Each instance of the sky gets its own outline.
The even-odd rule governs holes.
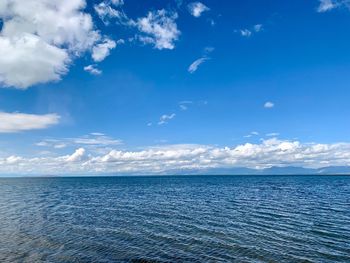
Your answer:
[[[82,0],[1,0],[0,5],[0,175],[42,175],[153,174],[185,173],[192,170],[244,167],[258,169],[276,166],[295,166],[309,168],[350,165],[350,87],[350,0],[274,1],[213,1],[158,0],[152,1],[122,0],[88,1]]]

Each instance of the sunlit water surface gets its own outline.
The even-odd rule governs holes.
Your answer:
[[[32,178],[0,179],[0,262],[350,262],[350,177],[334,176],[199,176],[176,177],[111,177],[89,178]]]

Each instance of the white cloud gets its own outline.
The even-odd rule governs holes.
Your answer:
[[[0,133],[11,133],[30,130],[40,129],[44,129],[49,127],[58,123],[60,118],[57,114],[53,114],[39,115],[19,113],[10,113],[0,112]]]
[[[102,74],[102,71],[97,68],[96,64],[91,64],[93,65],[89,65],[84,67],[84,71],[88,72],[93,75],[98,75]]]
[[[143,34],[138,37],[140,41],[146,44],[153,44],[155,48],[160,49],[174,49],[175,47],[174,42],[178,40],[180,33],[178,29],[175,20],[178,18],[177,13],[169,12],[163,9],[162,10],[154,11],[148,13],[146,17],[140,18],[137,20],[136,25],[138,28]]]
[[[60,144],[57,144],[53,147],[56,149],[60,149],[68,147],[67,146],[67,145],[63,143],[58,143]]]
[[[189,66],[188,71],[188,72],[192,74],[193,73],[197,71],[198,67],[206,61],[210,59],[211,58],[203,57],[201,58],[200,58],[196,60]]]
[[[181,110],[186,111],[188,109],[187,105],[181,104],[179,106]]]
[[[333,9],[337,6],[336,5],[333,1],[334,0],[320,0],[320,4],[317,9],[318,12],[325,12]]]
[[[158,125],[162,125],[168,123],[169,120],[173,119],[176,115],[175,113],[171,113],[173,114],[167,115],[165,114],[161,116],[159,121],[158,124]]]
[[[71,139],[71,142],[78,145],[86,145],[103,146],[118,145],[122,144],[122,141],[121,140],[117,140],[104,135],[100,135],[92,138],[89,136],[82,137],[78,138],[75,138]]]
[[[133,37],[129,38],[130,41],[138,40],[144,44],[151,44],[157,49],[175,49],[175,41],[177,41],[181,33],[178,29],[175,21],[178,17],[177,13],[175,12],[168,11],[164,9],[154,11],[150,11],[145,17],[141,17],[135,20],[128,17],[123,10],[116,10],[111,5],[112,3],[108,1],[103,2],[94,6],[96,12],[104,23],[108,25],[111,19],[115,19],[116,23],[123,26],[129,27],[129,29],[136,28],[139,32]]]
[[[253,33],[257,33],[262,31],[263,29],[263,25],[261,24],[257,24],[255,25],[250,29],[245,29],[235,30],[235,32],[238,32],[241,36],[245,37],[249,37],[252,36]]]
[[[211,46],[208,46],[204,48],[204,54],[207,55],[214,51],[215,49],[215,48]]]
[[[95,30],[91,16],[83,11],[86,5],[85,0],[2,0],[0,7],[0,18],[3,22],[3,26],[0,33],[0,81],[3,86],[9,86],[24,89],[32,85],[52,81],[59,80],[61,76],[67,72],[70,63],[75,57],[91,48],[95,42],[99,40],[100,36],[99,32]]]
[[[350,1],[348,0],[319,0],[320,3],[317,9],[318,12],[323,13],[321,12],[326,12],[334,9],[337,8],[343,7],[350,8]]]
[[[260,32],[263,28],[262,24],[257,24],[253,26],[254,31],[256,32]]]
[[[107,25],[108,25],[111,19],[115,18],[121,21],[126,20],[127,20],[127,18],[125,14],[121,11],[114,8],[111,6],[117,7],[121,7],[124,3],[124,1],[120,0],[112,0],[110,1],[106,0],[102,2],[94,5],[94,9],[95,11],[98,15],[101,20]]]
[[[247,135],[243,136],[246,138],[250,138],[254,136],[258,136],[259,134],[259,132],[253,131],[251,132]]]
[[[80,148],[78,149],[71,155],[66,158],[67,162],[78,162],[83,160],[85,156],[85,152],[86,152],[84,148]]]
[[[189,105],[193,104],[193,102],[191,101],[180,101],[179,104],[179,106],[182,111],[186,111],[187,110]]]
[[[109,20],[112,18],[118,17],[120,13],[119,11],[111,7],[109,3],[107,2],[101,2],[100,4],[96,5],[94,5],[95,12],[96,12],[101,20],[107,25],[109,24]]]
[[[90,135],[97,136],[103,136],[106,134],[99,132],[93,132],[89,134],[92,134]]]
[[[104,1],[97,5],[94,5],[95,12],[96,12],[105,25],[109,25],[111,20],[113,19],[115,20],[117,24],[127,26],[135,26],[135,22],[131,19],[129,19],[127,15],[122,11],[124,10],[118,10],[112,7],[110,2],[106,1]]]
[[[100,62],[104,60],[110,53],[110,50],[115,48],[116,46],[116,42],[108,38],[105,38],[102,43],[100,43],[93,47],[92,52],[92,57],[95,62]]]
[[[211,10],[209,8],[202,3],[200,2],[193,2],[189,4],[188,5],[188,9],[191,15],[198,18],[199,17],[201,16],[203,12]]]
[[[250,30],[246,29],[241,29],[243,30],[240,30],[241,35],[245,37],[248,37],[252,35],[252,32]]]
[[[116,45],[124,43],[124,40],[114,41],[103,35],[95,26],[91,15],[85,11],[86,7],[86,0],[2,0],[0,4],[0,19],[2,23],[0,34],[0,87],[11,87],[24,89],[37,84],[60,80],[69,70],[70,66],[76,58],[88,52],[92,52],[92,57],[95,62],[101,62]],[[125,3],[121,0],[106,0],[94,6],[95,11],[104,22],[108,23],[111,18],[115,19],[117,24],[138,30],[138,32],[134,38],[139,40],[145,44],[151,44],[158,49],[173,49],[180,35],[176,22],[177,13],[163,9],[149,12],[146,16],[135,20],[131,19],[121,10],[115,10]]]
[[[15,155],[0,158],[0,174],[91,174],[110,173],[167,174],[179,171],[185,172],[191,170],[203,170],[211,168],[232,168],[236,167],[259,168],[266,168],[276,166],[293,166],[309,168],[318,168],[330,165],[335,166],[350,166],[350,143],[319,144],[311,143],[302,143],[298,141],[280,140],[274,138],[255,144],[247,143],[231,147],[215,147],[207,145],[167,145],[156,147],[151,147],[135,151],[119,150],[113,149],[101,154],[95,152],[95,154],[90,153],[82,146],[69,155],[57,156],[36,156],[26,157]]]
[[[57,149],[61,148],[70,147],[82,147],[89,148],[94,149],[92,148],[108,147],[112,146],[121,145],[123,141],[116,139],[112,138],[101,133],[91,133],[91,134],[79,137],[73,138],[50,139],[45,139],[37,143],[36,142],[36,146],[43,147],[52,147]]]
[[[24,89],[34,84],[43,83],[50,81],[56,81],[60,79],[62,75],[66,73],[70,59],[66,50],[48,44],[39,37],[32,34],[24,33],[22,36],[10,38],[0,36],[0,85],[16,87],[17,88]]]
[[[271,137],[276,137],[280,135],[279,133],[274,132],[272,133],[267,133],[266,136]]]
[[[116,5],[114,6],[119,6],[124,5],[124,1],[122,0],[111,0],[112,4]]]
[[[192,74],[193,73],[199,68],[199,66],[208,60],[212,59],[211,58],[207,56],[216,49],[213,47],[208,46],[203,49],[203,53],[202,57],[194,61],[188,68],[188,72]]]
[[[268,103],[267,101],[264,105],[264,108],[273,108],[275,106],[273,102],[268,101]]]

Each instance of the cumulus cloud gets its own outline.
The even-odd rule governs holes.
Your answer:
[[[100,38],[99,32],[95,30],[91,16],[83,11],[86,5],[85,0],[29,0],[25,1],[15,0],[3,0],[0,6],[0,18],[3,24],[0,34],[0,81],[3,86],[9,86],[24,89],[35,84],[58,80],[67,72],[70,62],[77,56],[83,52],[90,49]]]
[[[24,89],[37,84],[60,80],[68,71],[70,66],[76,58],[81,56],[87,52],[91,52],[94,61],[99,62],[106,58],[116,45],[124,43],[124,40],[115,41],[106,37],[95,26],[91,15],[86,12],[86,0],[2,0],[0,4],[0,19],[1,23],[0,32],[0,87],[11,87]],[[93,6],[99,17],[107,24],[111,18],[118,24],[137,31],[135,38],[145,44],[151,44],[157,49],[173,49],[180,35],[176,22],[178,16],[176,12],[168,11],[164,9],[148,12],[147,16],[132,20],[119,8],[125,3],[121,0],[106,0]]]
[[[264,105],[264,108],[273,108],[275,106],[273,102],[268,101],[268,103],[267,101]]]
[[[211,10],[207,7],[207,6],[200,2],[193,2],[188,4],[188,9],[191,15],[197,18],[201,16],[203,12]]]
[[[107,25],[108,25],[111,19],[114,19],[117,24],[128,27],[130,29],[137,29],[137,34],[129,39],[141,41],[144,44],[151,44],[157,49],[161,50],[164,49],[174,49],[175,43],[178,39],[180,35],[180,32],[177,27],[176,20],[178,16],[176,12],[170,11],[163,9],[148,12],[146,16],[135,19],[135,20],[128,17],[123,10],[118,10],[112,7],[112,3],[108,1],[103,2],[94,6],[96,12],[102,21]]]
[[[104,60],[110,53],[110,50],[115,48],[116,46],[116,42],[108,38],[107,38],[101,43],[100,43],[93,47],[92,52],[92,57],[95,62],[100,62]]]
[[[174,49],[175,46],[174,42],[177,41],[180,35],[180,31],[178,30],[177,25],[175,21],[178,17],[177,13],[167,11],[163,9],[155,11],[149,12],[146,17],[140,18],[135,23],[139,30],[142,34],[138,37],[140,41],[146,44],[153,44],[156,49]]]
[[[89,65],[84,67],[84,71],[88,72],[93,75],[98,75],[102,74],[102,71],[98,69],[96,64],[91,64],[93,65]]]
[[[91,16],[83,11],[86,5],[85,0],[29,0],[25,1],[15,0],[3,0],[0,6],[0,18],[3,24],[0,34],[0,81],[3,86],[8,86],[23,89],[36,84],[59,80],[68,70],[69,65],[72,59],[93,46],[95,42],[99,40],[100,34],[94,28]]]
[[[167,115],[165,114],[161,116],[159,121],[158,124],[158,125],[162,125],[168,123],[169,120],[173,119],[176,115],[175,113],[171,113],[173,114]]]
[[[91,174],[110,173],[165,174],[180,171],[184,172],[194,170],[200,171],[212,168],[227,168],[242,167],[263,169],[275,166],[293,166],[309,168],[318,168],[326,166],[350,166],[350,143],[319,144],[311,143],[302,143],[298,141],[280,140],[272,138],[256,144],[246,143],[231,147],[216,147],[208,145],[167,145],[147,148],[136,151],[118,150],[112,149],[102,154],[91,154],[83,147],[78,148],[72,154],[60,156],[36,156],[26,157],[15,155],[0,158],[0,173],[6,174],[10,173],[25,174]]]
[[[82,161],[84,159],[85,155],[85,150],[84,148],[80,148],[78,149],[71,155],[66,157],[67,162],[75,162]]]
[[[5,86],[10,86],[24,89],[30,86],[38,83],[42,83],[59,80],[63,74],[67,73],[67,66],[70,60],[68,53],[64,50],[48,44],[35,35],[29,34],[24,34],[20,37],[10,38],[0,37],[0,82]]]
[[[60,118],[57,114],[53,114],[39,115],[19,113],[10,113],[0,112],[0,133],[11,133],[25,131],[29,130],[44,129],[49,127],[58,123]]]

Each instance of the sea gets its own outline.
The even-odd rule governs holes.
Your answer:
[[[304,262],[350,262],[350,176],[185,176],[95,177],[12,178],[0,178],[0,262],[136,262],[140,263],[187,262]]]

